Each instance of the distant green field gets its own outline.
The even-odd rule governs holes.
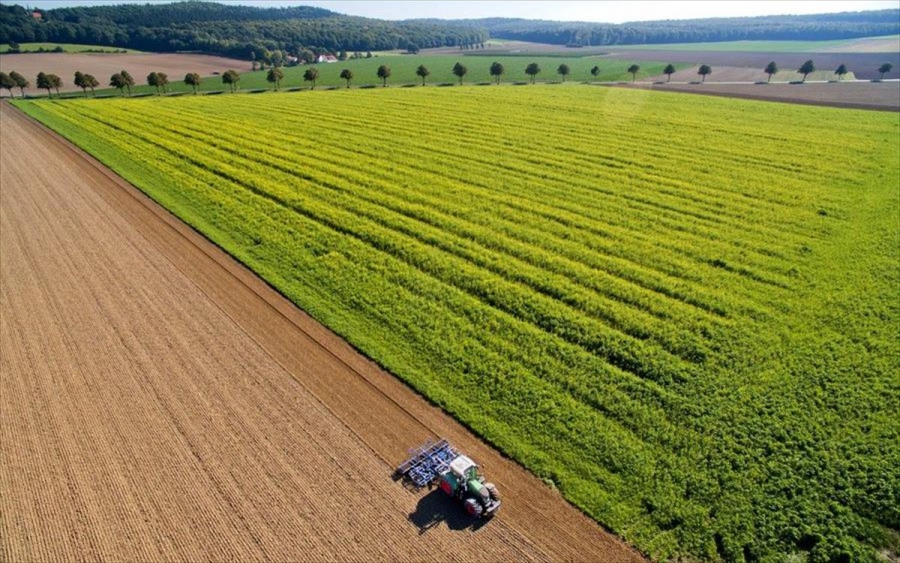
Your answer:
[[[318,88],[345,87],[347,82],[339,77],[342,69],[350,69],[354,75],[352,86],[381,86],[381,80],[376,76],[379,65],[388,65],[392,72],[387,85],[394,86],[421,84],[421,80],[415,73],[418,66],[424,64],[432,74],[425,80],[428,85],[457,84],[459,79],[451,73],[453,66],[458,60],[469,69],[463,81],[468,84],[493,82],[489,72],[490,65],[496,60],[505,66],[505,73],[502,77],[502,82],[525,82],[531,80],[524,72],[527,65],[532,62],[538,63],[542,71],[537,75],[537,82],[560,81],[562,77],[556,72],[560,64],[567,64],[572,69],[567,81],[579,81],[594,80],[589,70],[596,65],[600,68],[599,81],[630,80],[631,76],[627,71],[630,61],[608,61],[588,58],[528,57],[497,56],[493,57],[456,57],[448,55],[415,56],[411,55],[396,55],[315,65],[319,72]],[[284,67],[285,77],[281,85],[282,89],[307,88],[312,86],[302,78],[308,66]],[[274,86],[266,81],[267,71],[242,72],[240,84],[242,90],[270,89]],[[227,88],[218,76],[203,78],[201,91],[219,91]],[[641,62],[642,71],[638,77],[660,74],[665,67],[665,63]],[[183,77],[170,76],[170,91],[189,92],[193,89],[183,84]],[[140,84],[132,90],[136,93],[155,93],[155,89]],[[118,91],[98,90],[98,95],[118,95]],[[68,97],[80,96],[80,93],[70,93]],[[683,64],[677,68],[685,68],[691,65]],[[146,77],[134,77],[144,81]]]
[[[567,499],[654,558],[688,561],[878,561],[879,548],[897,558],[900,523],[900,170],[900,114],[791,105],[612,88],[507,85],[502,87],[404,88],[130,99],[16,102],[18,106],[72,140],[239,259],[300,306],[507,454],[556,486]]]
[[[732,52],[782,52],[786,53],[797,52],[835,52],[845,48],[857,49],[866,41],[889,46],[882,48],[886,52],[896,51],[895,47],[890,47],[890,40],[897,40],[898,36],[885,36],[859,39],[822,41],[743,41],[721,42],[632,45],[608,46],[609,51],[627,50],[711,51]]]
[[[45,43],[22,43],[20,46],[20,52],[41,52],[40,49],[44,52],[51,52],[58,47],[62,47],[65,53],[80,53],[93,52],[116,53],[127,53],[131,54],[140,53],[141,51],[116,47],[91,45],[73,44]],[[0,45],[0,54],[8,53],[9,49],[9,45]]]

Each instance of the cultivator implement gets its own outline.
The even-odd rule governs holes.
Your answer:
[[[417,487],[424,487],[433,482],[444,472],[449,468],[450,464],[459,454],[445,438],[435,443],[430,439],[419,447],[410,449],[408,459],[396,469],[395,474],[397,478],[407,478]]]

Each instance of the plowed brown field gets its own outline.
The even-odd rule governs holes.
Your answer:
[[[237,263],[89,157],[5,103],[0,103],[0,474],[0,561],[92,560],[307,560],[501,561],[558,560],[640,561],[639,555],[577,511],[536,478],[504,458],[302,313]],[[445,436],[481,463],[504,494],[505,505],[496,519],[476,527],[439,490],[410,492],[390,477],[407,448],[430,436]]]
[[[82,91],[72,83],[75,70],[94,75],[98,80],[102,88],[106,88],[111,75],[123,69],[127,69],[139,84],[145,84],[147,75],[151,72],[166,72],[172,82],[181,81],[186,73],[193,72],[206,76],[232,68],[242,72],[250,70],[250,62],[225,57],[196,54],[168,53],[116,54],[83,53],[29,53],[25,54],[0,55],[0,67],[4,72],[17,71],[31,82],[31,89],[26,89],[26,93],[41,95],[41,91],[36,88],[36,76],[39,72],[54,73],[62,78],[64,85],[59,91]],[[8,95],[8,91],[2,90],[0,97]],[[14,88],[13,92],[17,97],[20,92]]]

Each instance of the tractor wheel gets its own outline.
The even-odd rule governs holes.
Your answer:
[[[440,484],[440,488],[449,496],[453,496],[454,492],[452,485],[445,479],[441,479]]]
[[[480,517],[482,514],[484,509],[480,502],[473,498],[469,498],[464,501],[465,508],[467,512],[471,516],[476,517]]]
[[[490,496],[490,500],[499,501],[501,498],[499,491],[496,486],[492,483],[486,483],[485,486]]]

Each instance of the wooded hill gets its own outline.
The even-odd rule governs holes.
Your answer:
[[[633,22],[613,24],[582,22],[564,22],[503,18],[456,20],[411,20],[419,23],[450,23],[485,30],[494,38],[564,45],[583,46],[705,42],[746,40],[828,40],[900,34],[900,10],[887,10],[808,15],[798,15]]]
[[[451,23],[395,22],[347,16],[319,8],[307,7],[264,8],[191,1],[163,4],[69,7],[38,11],[40,19],[20,5],[0,5],[0,43],[52,42],[115,46],[155,52],[199,51],[243,58],[268,50],[282,50],[297,54],[303,49],[332,52],[401,49],[481,44],[488,36],[483,29],[471,26],[456,26]]]

